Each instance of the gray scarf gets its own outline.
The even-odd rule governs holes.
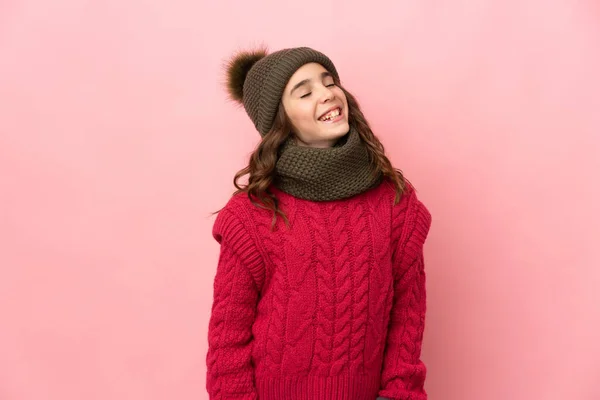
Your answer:
[[[338,141],[333,147],[325,148],[318,148],[299,146],[290,138],[283,144],[275,169],[274,185],[282,191],[299,198],[315,201],[329,201],[347,198],[366,191],[377,186],[381,183],[382,173],[375,173],[370,161],[367,150],[357,131],[351,127],[349,133]]]

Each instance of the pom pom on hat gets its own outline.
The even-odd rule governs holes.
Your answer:
[[[236,102],[243,103],[243,87],[248,73],[254,64],[263,58],[267,56],[268,52],[265,47],[252,50],[247,50],[241,51],[236,54],[227,62],[226,69],[226,87],[230,98]]]

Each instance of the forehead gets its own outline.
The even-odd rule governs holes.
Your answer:
[[[302,66],[297,70],[295,72],[289,80],[287,86],[291,86],[301,81],[308,79],[315,79],[320,78],[321,74],[328,70],[320,64],[316,63],[309,63]]]

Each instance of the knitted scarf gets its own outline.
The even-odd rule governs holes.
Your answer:
[[[369,159],[367,150],[357,131],[352,127],[348,134],[341,138],[333,147],[325,148],[319,148],[299,146],[290,138],[283,144],[275,169],[274,185],[282,191],[299,198],[315,201],[331,201],[350,197],[366,191],[377,186],[381,181],[382,173],[374,173]]]

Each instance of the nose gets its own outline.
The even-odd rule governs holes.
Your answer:
[[[323,86],[321,91],[320,98],[321,102],[325,103],[325,102],[333,100],[335,97],[334,93],[333,92],[329,87],[325,86]]]

